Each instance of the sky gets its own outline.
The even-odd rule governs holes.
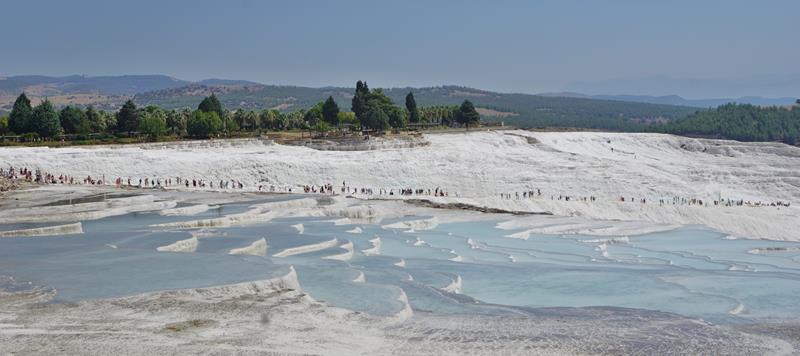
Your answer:
[[[265,83],[310,86],[352,86],[357,79],[367,80],[371,87],[430,86],[452,84],[506,92],[532,93],[577,90],[588,92],[639,90],[639,94],[673,94],[692,85],[659,89],[658,77],[673,80],[745,81],[783,78],[800,74],[800,0],[673,0],[665,1],[635,0],[471,1],[467,0],[339,1],[173,0],[85,0],[63,1],[0,1],[0,75],[40,74],[45,75],[71,75],[164,74],[187,80],[210,78],[243,79]],[[788,84],[770,95],[800,95],[800,81]],[[711,96],[724,93],[712,88],[687,96]],[[619,83],[637,83],[641,86],[619,87]]]

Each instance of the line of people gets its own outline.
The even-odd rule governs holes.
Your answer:
[[[659,205],[676,205],[734,207],[738,206],[755,207],[791,207],[790,202],[780,201],[769,202],[728,199],[721,198],[716,200],[712,199],[688,198],[675,196],[671,198],[662,198],[658,199]],[[543,196],[539,188],[533,190],[509,193],[500,193],[500,198],[504,200],[526,200]],[[562,201],[595,202],[599,199],[595,195],[583,196],[551,195],[551,200],[556,201]],[[648,204],[648,198],[640,198],[620,196],[615,201],[622,203],[633,203]]]
[[[371,196],[375,195],[380,196],[424,196],[449,197],[449,192],[439,187],[435,187],[434,189],[426,188],[397,188],[396,190],[392,188],[387,189],[385,188],[378,188],[376,194],[374,188],[363,188],[351,187],[346,184],[346,182],[342,182],[341,191],[342,194],[355,195],[364,195]],[[459,196],[457,192],[454,196]]]
[[[113,183],[117,187],[156,188],[161,188],[172,187],[224,189],[244,189],[245,185],[240,180],[234,179],[220,179],[219,181],[193,178],[193,179],[179,177],[171,178],[150,177],[140,178],[126,178],[118,177],[113,180]],[[83,178],[77,179],[75,177],[64,174],[56,175],[51,173],[45,172],[39,169],[30,169],[26,167],[17,168],[12,166],[7,169],[0,168],[0,176],[13,180],[22,180],[33,183],[44,184],[71,184],[100,185],[113,184],[107,180],[103,174],[100,178],[89,175]],[[259,185],[259,191],[263,187]]]
[[[520,192],[514,192],[512,197],[512,193],[500,193],[500,197],[505,200],[509,200],[516,199],[514,200],[526,199],[530,199],[536,196],[542,196],[541,190],[537,188],[538,189],[527,191],[523,191],[521,195]]]
[[[208,180],[204,179],[175,177],[171,178],[150,177],[140,178],[126,178],[118,177],[112,182],[116,187],[157,188],[167,188],[171,187],[193,189],[244,189],[245,185],[240,180],[232,179]],[[26,167],[17,168],[12,166],[7,169],[0,167],[0,177],[15,180],[21,179],[31,183],[46,184],[71,184],[100,185],[109,184],[103,175],[99,178],[89,175],[80,179],[64,174],[56,175],[36,169],[30,169]],[[715,199],[703,199],[674,196],[670,198],[661,198],[657,199],[660,206],[671,205],[733,207],[790,207],[791,203],[783,201],[767,202],[725,198]],[[433,189],[409,188],[385,189],[363,188],[352,187],[343,182],[340,190],[342,194],[358,196],[425,196],[448,197],[450,193],[439,187]],[[530,190],[510,193],[500,193],[500,198],[504,200],[517,200],[539,198],[543,195],[540,188]],[[336,190],[331,183],[321,185],[303,185],[303,192],[310,194],[321,194],[336,195]],[[593,195],[587,196],[572,196],[571,195],[551,195],[551,200],[591,202],[597,201],[597,197]],[[616,200],[621,203],[633,203],[648,204],[648,198],[640,198],[620,196]],[[266,186],[257,185],[258,191],[278,192],[275,185]],[[282,192],[292,193],[292,186],[285,186]]]
[[[226,189],[243,189],[244,185],[241,181],[232,179],[228,180],[219,179],[219,181],[193,178],[192,179],[179,177],[171,178],[149,177],[141,178],[128,178],[125,180],[121,177],[115,178],[115,186],[120,187],[125,186],[143,188],[159,188],[174,187],[197,188]]]

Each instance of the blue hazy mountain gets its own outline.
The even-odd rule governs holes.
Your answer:
[[[749,104],[763,106],[785,106],[794,104],[797,98],[791,97],[786,97],[770,98],[758,96],[745,96],[733,98],[688,99],[682,97],[677,95],[664,95],[660,96],[642,95],[590,95],[572,92],[562,92],[558,93],[543,93],[538,95],[553,97],[564,97],[620,101],[668,105],[686,106],[702,108],[711,108],[730,103]]]
[[[604,95],[620,93],[660,97],[664,96],[679,95],[684,98],[696,99],[717,98],[743,98],[754,97],[773,98],[800,97],[800,72],[791,74],[776,74],[723,79],[687,78],[676,78],[661,76],[615,79],[600,81],[577,82],[567,86],[564,91],[582,93],[589,95]]]

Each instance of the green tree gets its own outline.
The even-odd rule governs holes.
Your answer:
[[[244,131],[250,131],[255,130],[258,126],[259,116],[256,112],[252,111],[246,111],[243,109],[238,109],[233,115],[233,120],[239,128],[240,128]]]
[[[407,127],[408,119],[408,113],[404,110],[396,106],[392,100],[380,89],[370,91],[366,82],[357,81],[355,93],[352,103],[352,110],[357,120],[361,125],[362,128],[372,129],[381,131],[391,126],[398,128]],[[333,103],[333,99],[329,97],[329,101]]]
[[[312,127],[313,130],[318,133],[322,134],[326,132],[331,130],[331,127],[327,122],[323,121],[318,121]]]
[[[381,126],[382,127],[387,128],[390,126],[396,128],[402,128],[407,126],[408,120],[408,115],[405,110],[395,105],[393,101],[380,89],[375,89],[369,93],[367,101],[367,107],[379,107],[383,113],[387,116],[386,126]],[[375,124],[379,124],[379,122],[374,122],[371,118],[368,121]],[[380,123],[378,126],[382,125],[384,123]]]
[[[408,121],[408,115],[407,111],[397,106],[391,105],[385,112],[387,113],[389,125],[393,128],[400,129],[407,127]]]
[[[305,112],[303,119],[309,127],[317,125],[315,124],[323,119],[323,108],[324,102],[318,102],[316,105]]]
[[[108,123],[104,112],[98,112],[94,107],[90,105],[86,109],[84,116],[85,117],[85,121],[88,125],[88,132],[104,132],[107,128]]]
[[[191,117],[193,113],[193,111],[189,108],[185,108],[179,112],[180,117],[179,121],[180,119],[179,125],[183,125],[179,127],[179,135],[184,136],[188,135],[188,122]]]
[[[355,116],[356,115],[352,112],[340,112],[337,116],[338,122],[341,124],[345,124],[350,125],[357,126],[359,123]]]
[[[128,100],[122,107],[119,111],[116,116],[117,126],[117,132],[126,132],[130,135],[132,132],[137,130],[139,125],[139,112],[135,104],[132,100]]]
[[[46,99],[33,109],[30,121],[30,126],[33,130],[31,131],[38,133],[40,137],[53,137],[59,134],[62,130],[59,120],[59,115],[49,101]]]
[[[9,117],[9,129],[13,132],[19,134],[25,133],[31,131],[29,123],[33,110],[30,101],[24,92],[18,96],[13,105],[13,107]]]
[[[105,132],[112,133],[117,127],[117,117],[116,113],[104,111],[98,111],[99,116],[101,121],[105,124]]]
[[[168,129],[173,135],[181,136],[185,134],[187,122],[190,113],[179,112],[175,110],[169,110],[166,115],[166,120],[165,122]]]
[[[385,131],[389,127],[388,116],[381,105],[376,101],[369,101],[367,104],[365,114],[364,112],[363,118],[360,122],[362,128],[371,129],[378,131]]]
[[[457,122],[462,125],[469,126],[480,122],[480,116],[471,101],[465,100],[461,105],[457,114],[456,119]]]
[[[304,129],[308,127],[307,123],[304,119],[306,112],[301,109],[292,112],[286,116],[285,123],[285,129]]]
[[[331,125],[335,126],[339,124],[338,115],[340,110],[337,104],[333,98],[330,96],[324,103],[322,107],[322,112],[323,120],[327,123]]]
[[[198,106],[198,110],[208,113],[211,112],[217,112],[218,118],[222,119],[225,117],[225,113],[224,108],[214,93],[209,96],[204,98]]]
[[[373,102],[378,104],[380,106],[386,111],[389,106],[394,106],[394,102],[380,89],[376,89],[371,91],[367,97],[367,103]]]
[[[222,131],[226,133],[236,132],[240,130],[240,127],[234,119],[232,114],[228,110],[223,110],[223,116],[221,117],[222,125]]]
[[[147,135],[150,140],[154,140],[159,137],[165,135],[167,132],[167,128],[166,123],[163,117],[158,115],[145,114],[140,121],[139,128],[139,132],[143,134]]]
[[[269,125],[263,127],[273,130],[286,130],[294,128],[293,121],[298,120],[301,124],[303,121],[303,117],[304,113],[300,111],[289,113],[283,113],[275,109],[264,110],[262,114],[262,125]],[[299,119],[294,118],[299,115]]]
[[[59,116],[60,124],[66,134],[74,134],[78,133],[85,134],[91,131],[90,125],[83,110],[79,108],[67,106],[60,111]]]
[[[9,118],[5,116],[1,116],[3,117],[0,117],[0,135],[4,135],[8,133],[9,129]]]
[[[203,138],[211,136],[219,132],[222,128],[222,122],[217,113],[215,112],[205,112],[201,110],[193,112],[187,123],[187,131],[190,136],[195,137]]]
[[[364,118],[364,115],[366,111],[367,100],[370,93],[370,91],[366,83],[359,80],[356,84],[355,94],[351,102],[351,109],[355,114],[357,119],[361,122]]]
[[[149,139],[153,140],[160,136],[166,135],[167,129],[166,121],[168,115],[165,110],[157,106],[150,105],[141,110],[140,115],[138,130],[141,134],[147,135]]]
[[[257,129],[260,125],[260,118],[259,114],[254,111],[251,110],[246,113],[244,120],[244,124],[242,127],[248,130],[253,131]]]
[[[263,110],[259,117],[260,128],[271,130],[281,130],[285,128],[285,116],[277,110],[273,109]]]
[[[420,108],[420,112],[421,118],[424,122],[431,122],[438,123],[445,126],[451,126],[454,121],[454,119],[459,111],[460,106],[431,106]]]
[[[245,122],[246,112],[245,110],[240,108],[233,113],[233,121],[235,121],[239,127],[244,128],[245,126]]]
[[[408,113],[409,121],[412,123],[418,123],[420,120],[420,114],[414,97],[412,92],[409,92],[406,97],[405,103]]]

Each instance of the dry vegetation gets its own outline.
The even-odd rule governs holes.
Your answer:
[[[518,113],[510,112],[499,111],[487,108],[476,107],[476,111],[482,116],[497,117],[502,118],[511,116],[515,116],[519,115]]]

